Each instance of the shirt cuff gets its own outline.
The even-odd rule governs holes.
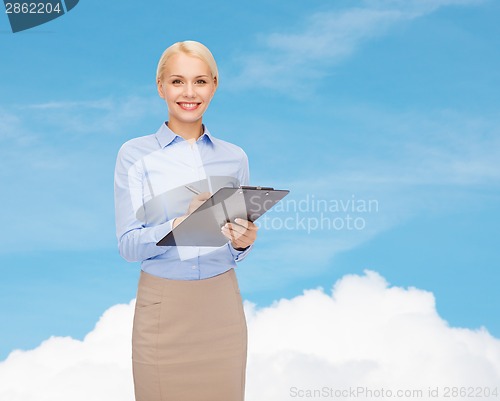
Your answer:
[[[154,231],[153,236],[155,243],[159,242],[161,239],[165,237],[168,233],[172,231],[172,229],[173,223],[175,219],[172,219],[168,221],[157,226],[156,226]]]
[[[231,242],[229,240],[228,245],[229,249],[235,261],[240,261],[245,258],[248,253],[252,249],[253,245],[248,246],[248,247],[243,250],[238,250],[233,247]]]

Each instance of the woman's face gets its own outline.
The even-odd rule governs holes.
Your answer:
[[[158,90],[159,94],[167,103],[169,114],[169,122],[176,124],[194,123],[201,120],[216,90],[216,86],[210,70],[207,64],[199,58],[182,53],[178,53],[170,57],[164,67],[163,82],[158,83]]]

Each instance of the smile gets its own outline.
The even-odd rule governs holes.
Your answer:
[[[193,110],[197,109],[200,104],[201,103],[194,103],[178,102],[180,103],[176,103],[184,110]]]

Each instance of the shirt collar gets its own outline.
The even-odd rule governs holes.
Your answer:
[[[168,127],[167,123],[165,121],[156,133],[156,137],[162,149],[163,148],[169,145],[175,141],[184,140],[183,138],[175,133]],[[213,137],[203,123],[204,133],[198,138],[197,142],[201,142],[206,140],[213,145]]]

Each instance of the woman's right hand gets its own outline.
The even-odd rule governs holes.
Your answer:
[[[187,214],[188,215],[192,213],[207,200],[211,197],[211,193],[209,192],[203,192],[193,197],[188,209]]]
[[[187,214],[183,216],[181,216],[175,219],[173,223],[173,228],[174,228],[178,225],[184,220],[207,200],[210,198],[211,194],[210,192],[203,192],[199,194],[195,196],[194,196],[188,208]]]

